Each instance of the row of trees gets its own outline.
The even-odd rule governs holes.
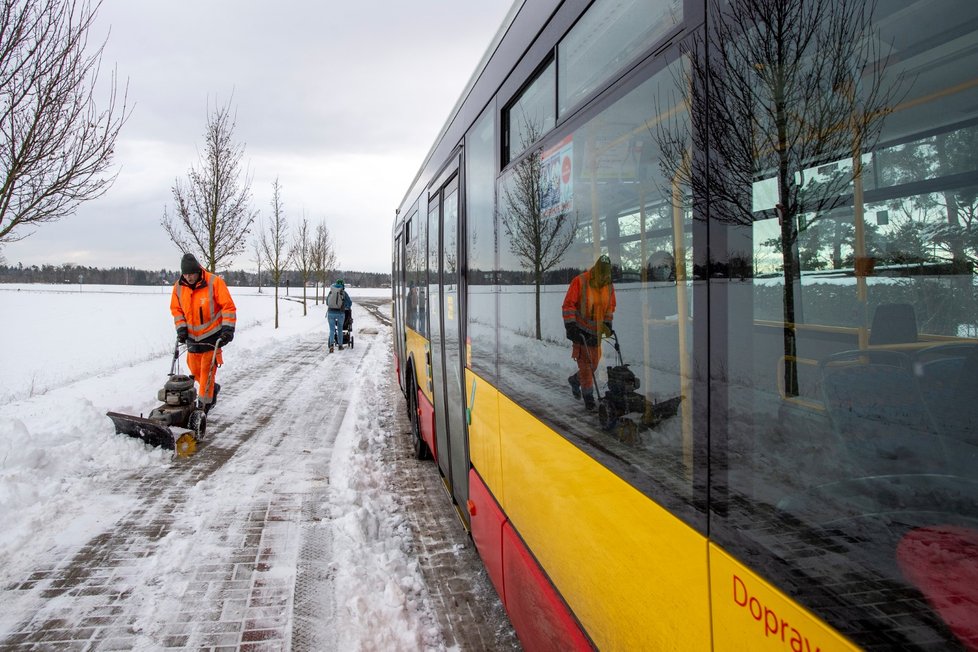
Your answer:
[[[66,263],[62,265],[0,265],[0,283],[25,283],[107,285],[170,285],[179,277],[179,271],[170,269],[148,270],[126,267],[116,267],[103,269]],[[336,278],[343,278],[349,287],[390,287],[390,274],[349,270],[334,270],[326,280],[309,278],[304,284],[301,270],[293,268],[283,271],[278,284],[292,294],[292,287],[298,293],[301,286],[321,287],[329,285]],[[274,284],[271,276],[266,270],[260,274],[254,271],[236,270],[225,270],[219,272],[230,286],[268,288]]]
[[[277,177],[272,184],[271,212],[267,220],[261,220],[259,211],[251,208],[251,175],[241,167],[245,146],[234,139],[235,120],[230,103],[215,108],[209,115],[204,134],[205,145],[199,164],[190,168],[186,181],[177,180],[171,190],[175,206],[173,215],[165,210],[161,224],[171,240],[181,251],[195,253],[203,265],[212,272],[224,267],[244,252],[250,244],[259,282],[265,269],[274,289],[275,328],[279,326],[278,287],[295,280],[302,287],[304,315],[306,314],[306,288],[312,283],[323,286],[336,269],[337,259],[330,232],[324,220],[313,226],[304,214],[293,234],[285,209],[281,182]],[[297,280],[289,277],[293,269],[297,274]]]
[[[98,0],[20,0],[0,3],[0,176],[0,245],[27,237],[34,227],[72,215],[81,203],[102,196],[116,179],[110,168],[116,140],[131,111],[113,76],[106,102],[100,107],[94,100],[105,42],[91,47],[87,38],[102,2]],[[303,289],[314,279],[324,284],[337,262],[329,231],[324,222],[312,227],[304,216],[295,234],[290,238],[278,179],[273,184],[272,214],[266,229],[251,230],[260,212],[252,208],[251,175],[242,169],[245,147],[234,139],[235,117],[229,102],[208,114],[200,163],[192,165],[185,180],[177,179],[171,189],[174,202],[173,212],[164,209],[161,225],[180,251],[194,253],[208,270],[226,269],[252,243],[258,268],[268,270],[276,288],[289,278],[294,265]],[[49,267],[3,268],[6,281],[78,282],[87,276],[88,282],[156,283],[166,277],[166,271],[72,269]]]

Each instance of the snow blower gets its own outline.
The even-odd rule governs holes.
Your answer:
[[[636,391],[640,387],[641,381],[623,360],[617,332],[613,331],[604,341],[612,343],[615,351],[617,365],[607,365],[607,381],[608,389],[603,396],[598,391],[598,416],[601,427],[607,431],[612,432],[617,439],[625,444],[632,445],[639,443],[639,428],[653,429],[661,422],[676,415],[683,397],[678,396],[659,402],[651,401]],[[636,419],[626,418],[631,414],[641,415]],[[592,376],[595,387],[597,387],[597,378]]]
[[[175,451],[179,457],[188,457],[196,452],[197,446],[204,436],[206,428],[206,416],[204,408],[197,402],[193,376],[177,373],[180,353],[180,342],[175,345],[171,368],[163,388],[158,391],[157,399],[163,403],[151,411],[147,417],[108,412],[107,415],[115,425],[116,433],[138,438],[153,446]],[[220,339],[214,346],[213,368],[221,344]],[[214,382],[212,373],[210,382]]]

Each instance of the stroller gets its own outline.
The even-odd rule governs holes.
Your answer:
[[[338,340],[337,344],[342,348],[348,346],[352,349],[354,344],[352,310],[350,309],[345,309],[342,324],[338,318],[335,322],[337,329],[337,336]],[[330,352],[333,348],[332,343],[330,340]],[[327,312],[327,317],[330,315]]]
[[[341,343],[346,346],[353,348],[354,344],[352,309],[345,309],[344,322],[342,326],[342,332]]]
[[[638,430],[640,426],[651,430],[661,422],[676,415],[683,396],[678,396],[659,402],[651,402],[636,391],[640,386],[640,380],[623,361],[617,333],[613,332],[607,341],[613,342],[617,364],[607,366],[608,388],[604,395],[598,394],[598,411],[599,423],[603,429],[614,433],[617,439],[626,444],[633,445],[639,443]],[[634,413],[640,415],[637,420],[623,417]]]

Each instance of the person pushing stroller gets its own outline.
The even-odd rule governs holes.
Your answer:
[[[338,346],[340,350],[344,350],[343,330],[346,314],[352,307],[352,301],[345,289],[345,282],[341,279],[337,279],[331,287],[326,298],[327,312],[326,316],[329,326],[329,335],[328,344],[330,353],[334,352],[334,347]]]

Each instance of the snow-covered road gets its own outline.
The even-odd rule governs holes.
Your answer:
[[[402,403],[391,379],[389,300],[363,298],[355,308],[356,347],[332,354],[324,353],[325,323],[317,320],[295,336],[243,343],[236,364],[221,371],[221,401],[210,414],[207,437],[194,457],[183,461],[112,432],[90,438],[96,448],[121,446],[136,463],[125,469],[70,466],[57,495],[46,496],[42,482],[32,496],[34,503],[9,515],[31,521],[35,536],[8,537],[14,544],[0,553],[0,649],[167,649],[426,650],[518,647],[497,600],[438,482],[434,465],[411,460]],[[101,408],[79,395],[140,375],[131,367],[86,383],[88,390],[67,386],[0,411],[0,436],[30,436],[45,429],[45,410],[75,410],[79,429]],[[5,484],[8,500],[27,480]],[[449,613],[461,595],[465,613]],[[7,470],[25,476],[25,464]]]

